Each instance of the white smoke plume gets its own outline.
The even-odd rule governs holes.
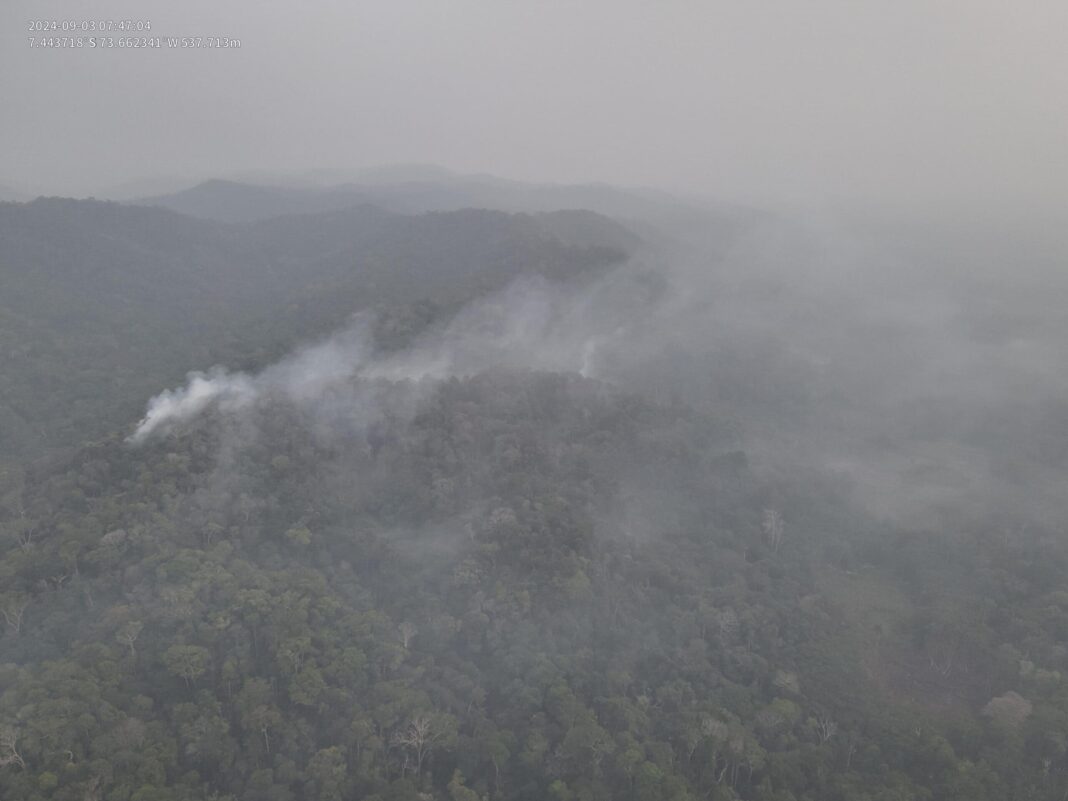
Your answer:
[[[257,374],[231,373],[222,367],[190,373],[186,387],[164,391],[150,400],[145,415],[127,441],[138,445],[157,433],[164,433],[214,407],[226,413],[237,412],[266,397],[280,398],[301,406],[323,405],[334,390],[350,387],[357,378],[395,382],[431,380],[470,375],[492,367],[568,371],[591,375],[595,370],[598,350],[623,330],[599,313],[597,301],[605,287],[594,285],[582,291],[567,290],[544,279],[521,279],[499,292],[467,305],[443,328],[421,337],[412,347],[398,353],[375,356],[372,314],[358,313],[344,330],[317,344],[301,349]],[[349,393],[342,402],[364,403],[366,395]],[[329,402],[336,408],[337,397]]]
[[[193,372],[189,374],[187,386],[180,389],[166,390],[150,400],[145,416],[140,422],[135,432],[127,440],[133,443],[140,443],[154,432],[196,416],[217,400],[223,408],[237,408],[248,403],[256,397],[257,391],[254,380],[242,373],[230,374],[222,367],[215,367],[207,372]]]
[[[191,372],[186,387],[164,391],[150,400],[144,417],[127,441],[138,445],[155,433],[166,431],[197,416],[210,406],[215,405],[224,412],[233,412],[249,406],[265,395],[279,395],[298,403],[318,396],[329,387],[352,378],[368,360],[370,353],[370,321],[366,315],[358,315],[345,330],[323,342],[301,350],[254,376],[243,373],[231,373],[219,365],[206,372]]]

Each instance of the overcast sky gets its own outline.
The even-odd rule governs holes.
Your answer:
[[[428,161],[458,170],[553,182],[601,181],[696,191],[729,198],[849,197],[938,208],[952,205],[1054,209],[1068,205],[1068,5],[1060,0],[1013,3],[985,0],[733,0],[356,0],[281,2],[274,0],[93,0],[1,0],[0,10],[0,182],[52,193],[91,193],[126,181],[155,176],[203,177],[253,169],[290,170]],[[240,50],[32,49],[27,39],[29,19],[150,19],[153,36],[225,36],[240,39]]]

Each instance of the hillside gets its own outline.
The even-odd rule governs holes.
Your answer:
[[[1068,780],[1063,513],[1064,441],[1057,377],[1063,328],[1053,284],[1018,282],[1011,298],[978,274],[966,283],[924,261],[841,267],[815,228],[767,224],[706,252],[707,237],[665,249],[592,212],[510,213],[472,209],[405,215],[366,205],[235,224],[195,218],[159,208],[49,198],[0,208],[5,464],[0,486],[0,796],[39,801],[345,801],[660,801],[1060,800]]]
[[[356,311],[373,306],[405,306],[427,300],[444,307],[506,283],[521,271],[570,276],[618,263],[626,255],[617,245],[635,241],[611,222],[597,217],[581,245],[566,245],[536,218],[480,210],[406,216],[363,205],[319,214],[302,214],[249,225],[228,225],[186,217],[163,209],[51,198],[24,204],[0,204],[0,453],[3,460],[32,457],[49,447],[76,444],[128,423],[157,388],[179,381],[188,370],[218,363],[252,367],[277,357],[298,342],[326,334]],[[592,222],[584,217],[574,223],[582,230]]]
[[[5,497],[0,589],[5,625],[0,687],[3,746],[21,768],[0,771],[3,797],[154,799],[234,798],[787,799],[931,798],[976,801],[1043,792],[1042,762],[1063,752],[1054,734],[1065,712],[1057,635],[1068,618],[1057,575],[1068,562],[1064,545],[1037,533],[1009,542],[988,531],[939,539],[881,527],[850,504],[840,489],[803,475],[771,482],[751,469],[727,423],[680,406],[654,405],[575,375],[496,371],[431,385],[356,381],[338,396],[365,409],[359,417],[335,417],[332,404],[267,397],[237,412],[221,409],[136,449],[111,436],[54,465],[37,467]]]

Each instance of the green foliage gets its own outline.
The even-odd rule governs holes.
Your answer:
[[[190,218],[162,209],[85,200],[42,198],[27,204],[0,203],[0,464],[30,461],[57,447],[71,447],[128,426],[142,414],[145,402],[162,388],[179,384],[190,369],[218,364],[249,370],[265,366],[299,343],[331,333],[357,310],[379,309],[378,344],[387,349],[402,347],[447,311],[483,292],[504,286],[522,271],[561,277],[601,271],[623,259],[627,233],[607,219],[566,212],[550,223],[535,217],[474,210],[407,216],[361,205],[243,225],[229,225]],[[88,471],[79,478],[83,491],[99,488],[106,477]],[[561,233],[571,225],[594,232],[575,245]]]
[[[328,438],[283,401],[252,411],[240,438],[225,418],[214,416],[134,450],[114,436],[34,468],[4,492],[0,606],[6,621],[0,644],[0,798],[331,801],[339,799],[675,799],[805,800],[1062,798],[1068,783],[1068,655],[1062,645],[1068,607],[1055,575],[1068,566],[1068,546],[1040,531],[1006,540],[982,531],[960,532],[948,560],[943,542],[879,527],[828,492],[794,514],[795,479],[756,475],[723,420],[676,405],[656,405],[578,376],[496,371],[427,388],[412,417],[387,417],[372,448],[361,428]],[[790,529],[780,548],[768,549],[763,525],[771,496]],[[935,558],[945,563],[936,583],[922,569]]]

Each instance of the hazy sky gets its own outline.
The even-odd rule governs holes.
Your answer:
[[[289,170],[430,161],[459,170],[546,181],[605,181],[683,189],[737,198],[847,196],[936,207],[959,203],[1047,210],[1068,203],[1068,4],[1061,0],[1018,3],[966,0],[733,0],[412,0],[281,2],[274,0],[137,0],[2,0],[0,15],[0,182],[48,192],[85,193],[144,177],[181,175],[196,178],[248,169]],[[151,20],[153,37],[225,36],[240,39],[240,50],[32,49],[27,40],[29,19],[125,19]]]

